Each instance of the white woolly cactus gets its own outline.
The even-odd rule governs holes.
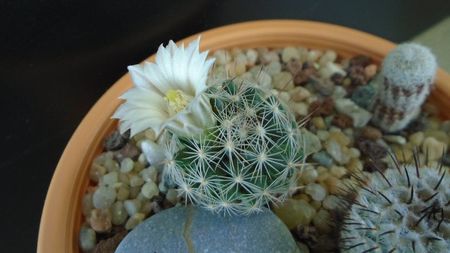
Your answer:
[[[170,150],[166,163],[165,172],[174,183],[178,186],[180,194],[188,201],[218,213],[227,214],[249,214],[260,211],[261,207],[280,202],[284,199],[295,180],[296,173],[304,159],[300,139],[300,132],[294,117],[282,103],[275,97],[254,86],[247,84],[236,84],[232,81],[226,81],[221,85],[211,88],[207,91],[211,98],[211,102],[216,120],[216,125],[205,130],[205,133],[198,138],[191,138],[172,136],[167,150]]]
[[[356,198],[349,199],[350,206],[347,206],[348,210],[342,225],[340,243],[341,251],[349,253],[378,252],[414,253],[433,252],[450,252],[450,179],[446,170],[441,165],[440,169],[421,167],[416,158],[416,164],[400,167],[396,161],[397,169],[388,169],[383,173],[379,172],[373,175],[367,184],[360,178],[361,185],[358,189],[354,188],[350,190],[358,192]]]
[[[383,62],[381,73],[374,81],[378,83],[379,89],[379,93],[373,109],[374,113],[373,122],[383,129],[388,132],[394,132],[402,129],[408,125],[418,115],[421,106],[428,95],[437,70],[437,63],[435,58],[428,48],[414,43],[405,43],[400,45],[387,55]]]

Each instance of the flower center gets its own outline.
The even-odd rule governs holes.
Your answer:
[[[186,108],[186,107],[190,101],[190,96],[189,96],[182,91],[178,89],[169,89],[166,94],[167,95],[163,98],[167,101],[168,104],[169,114],[173,115],[181,111]]]

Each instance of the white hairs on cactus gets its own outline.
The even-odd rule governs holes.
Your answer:
[[[300,167],[304,158],[300,138],[300,131],[293,115],[279,100],[254,86],[246,84],[237,85],[232,81],[226,81],[222,85],[211,87],[208,91],[216,120],[216,125],[207,129],[199,138],[190,138],[173,136],[179,148],[173,149],[172,160],[166,162],[165,174],[177,185],[180,193],[187,201],[221,214],[248,214],[260,211],[263,206],[280,203],[284,199],[295,182],[297,171]]]
[[[428,48],[414,43],[405,43],[400,45],[387,55],[383,62],[381,73],[374,81],[378,83],[379,93],[373,109],[374,113],[373,122],[386,131],[393,132],[400,130],[407,126],[418,115],[421,106],[429,94],[431,86],[434,80],[437,69],[437,63],[435,57]]]
[[[404,166],[395,168],[388,169],[383,173],[379,172],[372,175],[368,183],[362,183],[359,189],[350,189],[357,192],[357,197],[349,200],[350,204],[341,229],[341,251],[346,253],[379,252],[417,253],[428,252],[450,252],[450,180],[447,169],[443,167],[437,168],[420,167],[416,159],[416,164]]]

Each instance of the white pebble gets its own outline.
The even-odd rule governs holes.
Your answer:
[[[387,142],[403,145],[407,143],[405,142],[407,142],[405,137],[398,135],[384,135],[383,137]]]
[[[80,243],[80,247],[83,251],[87,251],[86,252],[94,249],[96,245],[96,234],[94,230],[90,228],[84,227],[83,226],[80,230],[79,239]]]
[[[134,161],[131,158],[127,157],[121,161],[120,167],[120,171],[123,173],[127,173],[129,172],[133,169],[134,165]]]
[[[142,204],[141,201],[137,200],[138,199],[134,199],[132,200],[125,200],[123,204],[125,209],[129,216],[133,216],[134,214],[138,213],[141,208]]]
[[[130,186],[133,187],[140,186],[144,184],[144,179],[141,177],[137,175],[133,175],[132,177],[131,175],[130,182]]]
[[[319,72],[322,78],[327,79],[331,78],[332,75],[337,73],[338,74],[339,74],[345,77],[346,73],[342,68],[341,66],[335,63],[331,62],[327,62],[320,68]]]
[[[118,163],[111,158],[112,159],[109,159],[105,160],[104,165],[106,168],[108,172],[114,171],[118,171],[119,170],[119,166]]]
[[[293,101],[295,102],[299,102],[302,101],[311,96],[311,94],[308,89],[306,89],[300,86],[298,86],[294,88],[289,92]]]
[[[297,49],[299,53],[300,59],[300,60],[302,63],[306,61],[307,61],[308,55],[309,50],[303,47],[298,47]]]
[[[235,74],[236,76],[244,74],[246,71],[247,61],[247,57],[243,54],[237,54],[234,60],[235,64]]]
[[[335,177],[340,178],[346,174],[347,172],[346,168],[341,166],[332,166],[330,170],[330,173],[335,176]]]
[[[288,103],[290,99],[290,94],[288,92],[282,91],[283,92],[280,92],[278,97],[280,97],[278,98],[285,102]]]
[[[323,141],[327,140],[329,136],[329,132],[325,130],[317,130],[316,134],[318,138],[322,141]]]
[[[274,62],[270,62],[265,68],[265,71],[272,76],[281,72],[282,67],[280,62],[276,61],[272,61]]]
[[[130,195],[129,186],[123,184],[118,188],[117,193],[117,200],[123,201],[124,200],[128,199],[129,195]]]
[[[256,82],[264,89],[268,90],[272,89],[272,79],[270,75],[263,70],[259,72],[255,77]]]
[[[327,50],[320,58],[319,60],[319,64],[323,65],[327,63],[328,62],[334,62],[336,60],[337,56],[336,52],[335,52],[331,50]]]
[[[146,198],[151,199],[156,196],[158,196],[159,192],[158,186],[152,181],[148,181],[150,182],[145,183],[142,188],[141,192]]]
[[[310,184],[306,186],[305,191],[308,195],[310,195],[312,199],[317,201],[321,201],[326,197],[327,193],[325,189],[319,184]]]
[[[301,103],[291,103],[291,106],[294,112],[298,114],[298,115],[305,116],[308,114],[308,107],[305,103],[299,102]]]
[[[129,185],[130,183],[130,179],[128,174],[123,173],[119,173],[119,181],[124,184]]]
[[[359,149],[353,147],[349,149],[349,153],[352,158],[359,158],[361,154],[359,150]]]
[[[107,170],[105,167],[98,163],[94,162],[91,167],[90,174],[90,179],[95,182],[98,182],[101,177],[105,174]]]
[[[248,49],[246,53],[247,59],[247,61],[248,65],[252,66],[255,65],[256,62],[258,58],[258,54],[256,50],[252,49]]]
[[[136,213],[136,214],[129,218],[125,225],[125,229],[130,230],[137,226],[140,223],[145,219],[145,215],[142,213]]]
[[[340,201],[339,198],[334,195],[328,195],[324,200],[322,203],[322,206],[325,208],[329,210],[336,210],[336,209],[338,206]]]
[[[260,55],[260,59],[262,63],[268,63],[276,61],[278,62],[279,61],[279,57],[278,53],[277,53],[273,51],[269,51],[269,52],[264,53]]]
[[[305,185],[308,184],[313,183],[317,178],[318,177],[318,173],[316,169],[312,166],[308,166],[302,171],[300,179]]]
[[[93,198],[92,193],[87,193],[83,196],[82,203],[82,211],[84,216],[87,217],[88,217],[91,212],[91,211],[94,207],[93,204]]]
[[[101,181],[101,185],[107,186],[114,187],[114,186],[118,181],[118,172],[114,171],[103,176]]]
[[[119,225],[123,224],[126,220],[128,216],[128,214],[124,207],[123,202],[119,201],[114,203],[111,209],[112,214],[112,218],[111,220],[113,225]]]
[[[300,59],[300,55],[298,50],[296,48],[292,47],[287,47],[283,49],[282,54],[282,61],[285,62],[289,62],[291,60],[298,60]]]
[[[277,89],[280,90],[289,90],[288,88],[293,86],[293,78],[291,73],[284,71],[273,75],[272,82],[272,86]]]
[[[175,204],[178,202],[178,191],[175,189],[169,189],[166,194],[166,198],[170,203]]]
[[[311,50],[309,51],[308,52],[307,57],[307,61],[312,62],[316,62],[322,54],[322,52],[318,50]]]
[[[158,173],[157,167],[151,166],[145,169],[140,172],[141,177],[143,178],[145,182],[151,182],[149,181],[155,182],[157,181]]]
[[[218,51],[214,52],[213,56],[216,60],[215,59],[216,64],[220,64],[223,65],[227,63],[231,60],[231,56],[229,55],[228,51],[224,50],[216,50]]]
[[[114,202],[116,198],[116,192],[114,188],[112,187],[101,186],[96,189],[96,190],[93,195],[93,203],[95,208],[102,209],[106,209],[110,207]]]
[[[322,233],[326,233],[330,232],[331,229],[330,224],[331,218],[329,212],[323,209],[320,209],[316,214],[316,215],[313,219],[313,223],[316,228]]]

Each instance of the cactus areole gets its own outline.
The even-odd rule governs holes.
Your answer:
[[[190,138],[171,135],[167,138],[166,145],[168,157],[165,167],[165,177],[177,185],[180,193],[187,201],[218,213],[227,214],[249,214],[260,211],[262,207],[282,202],[295,182],[296,175],[304,158],[301,144],[300,131],[293,115],[282,102],[269,93],[253,85],[245,83],[239,83],[229,80],[220,85],[211,87],[206,91],[210,99],[216,121],[215,125],[206,129],[200,137]]]

